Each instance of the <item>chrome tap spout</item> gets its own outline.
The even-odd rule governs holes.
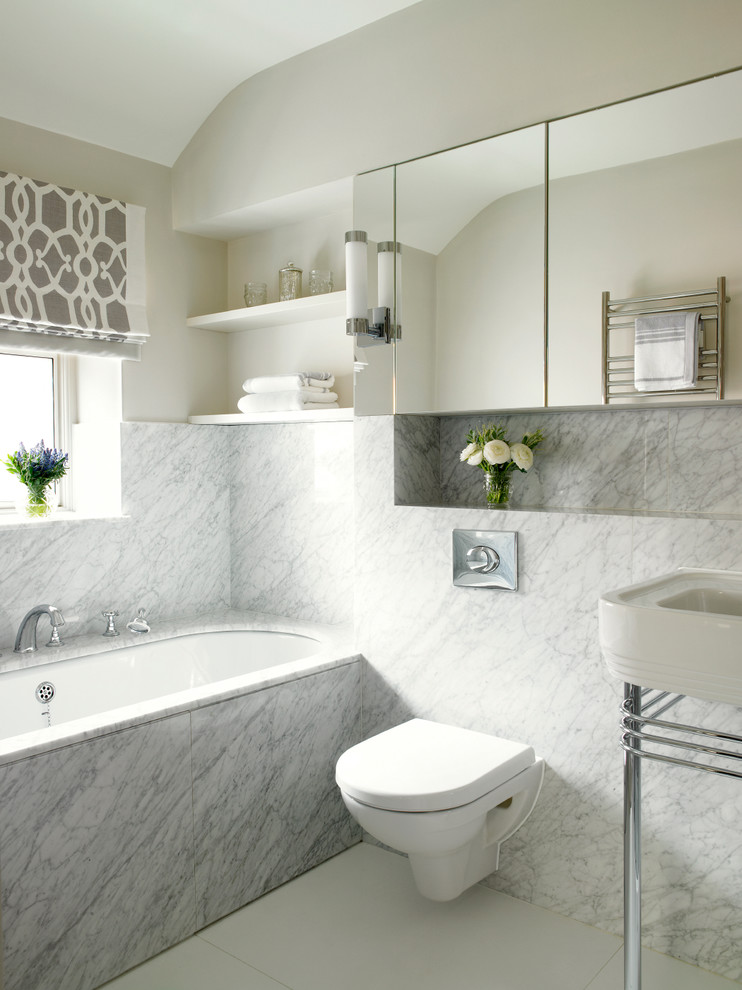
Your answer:
[[[57,646],[61,645],[58,632],[58,626],[64,625],[65,621],[60,610],[50,604],[42,604],[34,607],[25,615],[19,627],[15,642],[14,653],[20,653],[33,652],[37,650],[36,634],[39,618],[45,614],[49,616],[52,628],[52,632],[48,646]]]

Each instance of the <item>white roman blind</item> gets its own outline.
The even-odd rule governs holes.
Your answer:
[[[144,208],[103,197],[0,171],[0,350],[40,350],[139,359],[140,346],[148,336],[145,302]]]

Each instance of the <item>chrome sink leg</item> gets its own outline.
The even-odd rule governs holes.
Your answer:
[[[630,750],[640,750],[641,744],[638,738],[628,739],[624,740],[629,743],[629,748],[624,750],[624,990],[641,990],[641,770],[641,759]],[[624,699],[632,714],[641,714],[641,687],[624,683]],[[630,723],[631,728],[636,730],[641,727],[636,723]]]

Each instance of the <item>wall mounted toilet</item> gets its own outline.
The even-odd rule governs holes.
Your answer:
[[[366,740],[344,752],[336,765],[336,780],[348,810],[368,833],[392,848],[407,853],[417,887],[424,896],[437,901],[450,900],[498,868],[500,844],[523,824],[536,803],[543,779],[544,764],[528,746],[483,733],[421,719],[413,719]]]

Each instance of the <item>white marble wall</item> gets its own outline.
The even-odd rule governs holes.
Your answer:
[[[329,423],[258,425],[231,430],[230,475],[232,498],[230,541],[231,547],[231,606],[252,609],[311,621],[336,623],[349,620],[352,614],[353,586],[353,423]]]
[[[102,609],[119,609],[124,624],[143,606],[152,620],[196,613],[229,606],[229,490],[227,478],[229,429],[171,424],[128,423],[121,426],[122,504],[124,519],[62,519],[0,527],[0,649],[12,643],[21,618],[36,603],[50,602],[61,609],[66,619],[61,638],[105,630]],[[40,627],[39,642],[46,630]]]
[[[619,411],[512,417],[514,435],[542,424],[548,436],[531,474],[515,478],[515,508],[504,512],[481,509],[480,473],[457,461],[469,423],[460,418],[380,417],[320,426],[202,427],[165,424],[125,424],[122,433],[125,519],[67,522],[0,528],[0,645],[9,642],[29,605],[49,599],[65,611],[70,635],[101,628],[100,609],[148,607],[155,618],[236,605],[329,622],[349,616],[355,583],[356,647],[368,660],[364,691],[364,730],[373,732],[415,713],[532,742],[549,766],[544,790],[532,819],[504,847],[493,886],[616,933],[621,927],[621,759],[616,718],[622,688],[603,671],[597,637],[597,593],[685,564],[742,569],[742,447],[737,436],[742,408]],[[645,940],[653,947],[739,980],[742,957],[737,936],[742,909],[742,863],[737,836],[742,788],[711,776],[646,764],[644,808]],[[514,594],[452,588],[450,555],[453,528],[513,529],[519,533],[520,589]],[[687,719],[740,727],[738,710],[694,704]],[[349,494],[355,448],[355,508]],[[578,511],[543,511],[549,503]]]
[[[356,421],[356,532],[358,577],[375,595],[356,597],[357,646],[369,663],[364,689],[364,733],[373,732],[416,714],[531,743],[548,764],[543,793],[530,820],[502,849],[500,870],[488,881],[499,889],[609,931],[622,931],[622,761],[617,718],[623,687],[603,670],[598,642],[597,601],[598,593],[684,564],[742,569],[742,445],[736,437],[742,409],[564,414],[514,417],[514,434],[543,424],[548,437],[534,477],[515,476],[534,505],[545,503],[609,508],[693,509],[699,518],[602,513],[530,511],[394,505],[394,465],[421,465],[423,498],[437,491],[428,445],[441,438],[441,495],[461,505],[481,505],[480,472],[457,462],[469,424],[463,419],[365,419]],[[742,786],[692,771],[649,763],[644,771],[644,939],[649,946],[736,979],[742,978],[742,956],[738,936],[742,907],[742,864],[737,833],[742,804]],[[517,593],[453,588],[451,572],[451,533],[454,528],[518,531],[520,587]],[[679,719],[742,726],[738,709],[687,702],[675,711]],[[397,488],[399,498],[415,501],[414,482],[408,475]],[[703,518],[716,511],[732,517]]]
[[[0,526],[0,652],[12,646],[19,622],[31,606],[45,601],[57,605],[66,618],[62,639],[105,629],[102,609],[119,609],[122,625],[144,606],[151,622],[233,606],[318,622],[347,622],[353,612],[352,423],[231,427],[130,423],[121,425],[122,518],[94,519],[56,518],[50,521]],[[47,633],[42,619],[38,641]]]

